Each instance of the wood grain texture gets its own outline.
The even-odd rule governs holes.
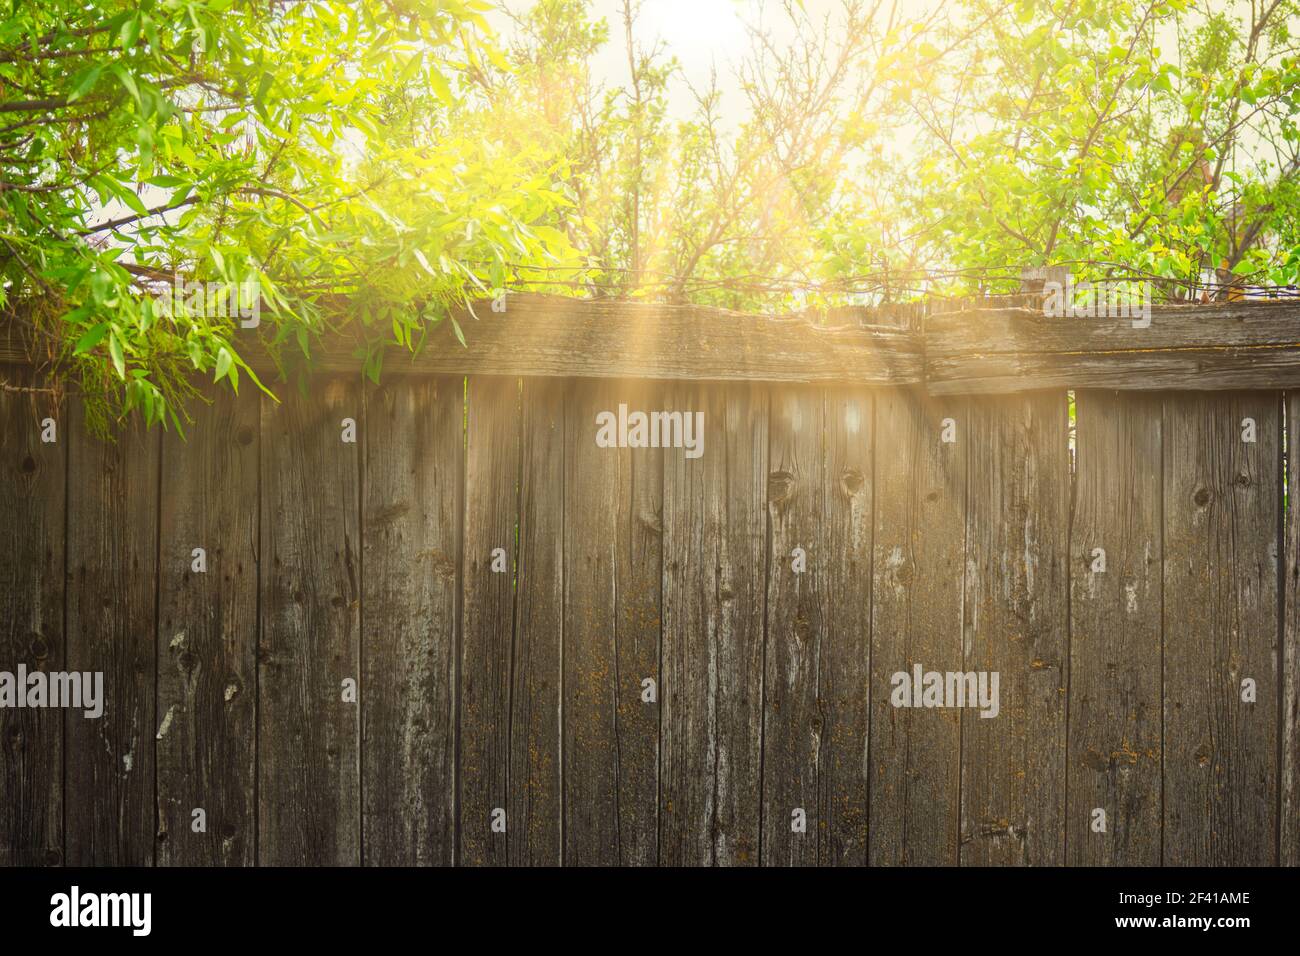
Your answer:
[[[67,474],[68,419],[51,395],[0,389],[0,670],[14,675],[21,664],[30,672],[65,670],[64,624],[65,494]],[[0,865],[56,865],[63,860],[63,714],[57,709],[0,709]],[[28,369],[0,367],[0,381],[19,389],[42,388],[44,383]],[[42,422],[49,417],[56,421],[58,442],[41,442]]]
[[[1164,599],[1166,628],[1164,670],[1164,864],[1169,865],[1273,865],[1277,856],[1279,640],[1278,596],[1280,442],[1279,397],[1271,393],[1244,393],[1221,396],[1182,393],[1168,396],[1164,408]],[[1256,681],[1257,702],[1243,703],[1241,683],[1246,678]],[[1256,442],[1243,441],[1243,419],[1256,423]]]
[[[664,476],[662,749],[660,796],[661,863],[672,865],[756,865],[759,861],[762,732],[763,614],[766,567],[767,399],[764,390],[742,386],[680,386],[667,391],[666,409],[705,412],[705,447],[702,457],[690,459],[679,453],[666,455]]]
[[[661,669],[662,631],[664,460],[665,452],[653,449],[619,451],[619,487],[616,544],[617,661],[621,691],[617,703],[619,774],[619,859],[622,864],[653,864],[659,860],[659,795],[661,752],[661,717],[663,682]],[[627,385],[629,401],[641,401],[643,408],[665,408],[663,387],[657,384]],[[646,676],[655,680],[655,701],[644,702],[641,693]]]
[[[866,389],[831,387],[824,390],[824,482],[820,498],[824,512],[826,617],[823,622],[824,638],[819,649],[816,704],[818,711],[813,728],[818,735],[818,801],[817,860],[820,865],[865,865],[868,855],[870,670],[872,554],[874,494],[874,397]]]
[[[156,576],[158,551],[159,433],[136,422],[107,442],[90,436],[81,403],[72,401],[67,432],[70,488],[67,518],[67,670],[104,673],[103,717],[87,720],[80,711],[65,711],[65,833],[67,862],[73,865],[151,865],[155,859],[155,810]]]
[[[256,646],[258,622],[259,396],[247,388],[240,396],[218,391],[212,404],[195,404],[186,439],[173,431],[162,435],[163,490],[160,508],[157,656],[158,666],[156,746],[159,865],[252,865],[255,852]],[[193,571],[195,548],[205,549],[206,572]],[[206,830],[194,832],[193,810],[204,810]]]
[[[467,440],[462,584],[463,592],[459,693],[458,824],[459,839],[458,862],[467,866],[502,865],[507,862],[507,831],[493,831],[493,812],[507,810],[511,730],[511,701],[518,546],[520,455],[520,382],[514,378],[470,376],[467,386]],[[494,552],[499,550],[501,571],[494,570]]]
[[[920,389],[897,389],[878,392],[876,408],[871,674],[870,777],[870,864],[875,865],[957,865],[958,859],[961,727],[964,716],[960,710],[894,707],[891,703],[891,675],[911,672],[915,664],[940,672],[963,670],[962,633],[965,548],[969,414],[964,398],[930,399]],[[945,419],[953,419],[959,441],[949,444],[942,440]]]
[[[807,388],[775,388],[770,396],[768,510],[767,648],[764,687],[763,863],[770,865],[860,865],[866,863],[867,805],[868,672],[870,639],[872,405],[870,396],[862,390]],[[806,832],[795,832],[791,815],[797,810],[804,813]],[[801,571],[795,569],[798,548]]]
[[[563,786],[562,773],[563,668],[565,638],[563,604],[565,383],[542,379],[525,379],[522,384],[521,405],[519,558],[511,688],[509,791],[508,795],[509,857],[513,865],[559,865],[562,861]]]
[[[363,579],[361,608],[362,700],[362,818],[365,865],[451,865],[455,849],[456,650],[457,646],[464,452],[464,380],[458,377],[386,378],[384,386],[367,390],[362,530]]]
[[[964,651],[965,671],[1000,674],[1000,709],[997,717],[983,718],[979,709],[969,708],[962,713],[962,865],[1061,865],[1064,847],[1066,682],[1068,597],[1066,573],[1069,481],[1066,398],[1060,391],[1006,399],[980,399],[971,403],[965,597]]]
[[[769,865],[816,865],[819,857],[820,830],[829,824],[822,813],[821,744],[826,727],[818,682],[830,651],[826,627],[828,616],[826,581],[831,564],[841,559],[829,551],[824,524],[825,468],[823,438],[825,428],[823,396],[819,388],[773,388],[769,397],[767,504],[768,532],[763,737],[763,863]],[[800,812],[806,829],[796,833],[791,819]]]
[[[415,355],[394,348],[385,353],[384,374],[404,373],[713,381],[758,379],[782,382],[902,383],[920,381],[923,348],[918,334],[871,323],[892,319],[891,309],[833,308],[822,314],[759,315],[691,305],[583,299],[520,293],[507,296],[505,312],[494,312],[490,301],[475,302],[472,315],[463,311],[458,316],[468,343],[462,346],[447,322],[431,332],[423,349]],[[359,324],[314,344],[312,366],[320,372],[358,371]],[[255,332],[247,332],[242,352],[256,369],[274,368]],[[26,353],[0,333],[0,358]],[[292,367],[301,358],[286,349],[281,358]]]
[[[1161,491],[1162,399],[1158,396],[1082,391],[1076,395],[1077,422],[1076,483],[1070,535],[1070,636],[1067,848],[1070,865],[1159,866],[1160,858],[1161,801],[1162,533]],[[1105,832],[1093,832],[1093,810],[1105,810]]]
[[[1042,308],[981,308],[933,313],[926,318],[927,355],[942,359],[968,354],[1061,353],[1109,353],[1125,351],[1300,347],[1300,298],[1284,300],[1242,301],[1187,305],[1151,305],[1149,325],[1143,327],[1141,317],[1061,317],[1045,315]]]
[[[565,864],[653,864],[657,858],[657,794],[659,719],[659,606],[663,452],[657,448],[607,448],[596,445],[597,415],[626,405],[631,411],[658,411],[663,405],[657,386],[640,383],[579,381],[571,383],[565,406],[564,741]],[[644,702],[642,681],[654,681],[654,700]]]
[[[970,354],[952,358],[935,358],[926,366],[926,388],[933,395],[1029,392],[1056,387],[1158,391],[1191,387],[1206,391],[1291,388],[1300,386],[1300,349],[1276,348],[1244,349],[1227,348],[1140,352],[988,355]]]
[[[262,405],[261,632],[259,647],[259,726],[258,757],[259,863],[267,865],[357,865],[360,861],[359,703],[343,700],[343,681],[357,680],[361,698],[368,690],[360,681],[359,628],[361,566],[359,443],[365,439],[361,389],[356,378],[349,376],[314,381],[310,399],[291,391]],[[357,443],[343,442],[342,420],[355,420]]]
[[[1286,503],[1284,548],[1283,605],[1285,613],[1281,658],[1282,691],[1281,700],[1281,773],[1279,810],[1279,866],[1300,866],[1300,394],[1288,393],[1285,397],[1286,431]]]

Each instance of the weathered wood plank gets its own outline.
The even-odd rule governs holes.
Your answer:
[[[237,397],[224,388],[215,394],[213,404],[195,403],[185,439],[174,431],[163,435],[159,547],[159,615],[156,650],[158,662],[156,752],[159,865],[252,865],[255,861],[256,642],[258,625],[259,397],[250,387]],[[206,829],[195,833],[193,810],[203,809]],[[203,548],[203,571],[195,571],[196,548]]]
[[[664,457],[663,645],[662,728],[660,771],[660,862],[672,865],[758,864],[762,738],[763,604],[766,568],[767,398],[764,390],[749,387],[685,386],[669,390],[664,406],[671,410],[704,412],[705,452],[692,460],[676,449]]]
[[[1106,353],[1127,351],[1282,347],[1300,347],[1300,298],[1281,300],[1245,300],[1207,304],[1150,306],[1149,324],[1142,316],[1071,317],[1046,315],[1042,308],[981,308],[934,313],[925,319],[927,355],[946,358],[968,354],[1047,353]]]
[[[506,814],[509,789],[511,704],[518,537],[520,458],[520,384],[517,379],[471,376],[467,385],[467,435],[462,580],[463,595],[459,693],[458,824],[458,862],[467,865],[501,865],[507,862],[507,830],[493,830],[493,813]]]
[[[1076,394],[1076,486],[1070,538],[1071,630],[1070,634],[1067,859],[1070,865],[1159,866],[1161,851],[1161,609],[1161,518],[1162,402],[1159,396],[1083,391]],[[1094,810],[1105,811],[1104,832],[1094,832]]]
[[[1075,318],[1045,316],[1041,309],[1010,308],[980,309],[931,315],[926,322],[926,383],[933,394],[1027,391],[1055,387],[1164,390],[1189,386],[1207,390],[1286,387],[1300,385],[1300,299],[1152,307],[1149,322],[1129,317]]]
[[[365,865],[451,865],[455,847],[455,689],[464,452],[464,379],[457,377],[395,378],[367,391],[362,525],[364,578],[361,583],[362,723],[362,818]]]
[[[1281,657],[1282,692],[1281,701],[1281,781],[1279,831],[1279,866],[1300,866],[1300,394],[1289,393],[1285,396],[1286,432],[1286,503],[1284,553],[1283,603],[1285,615]]]
[[[359,641],[360,559],[359,444],[344,441],[343,419],[355,422],[357,442],[365,437],[361,390],[356,379],[350,376],[315,380],[309,398],[292,391],[262,404],[261,631],[259,646],[259,726],[258,757],[259,863],[271,865],[355,865],[360,862],[359,703],[343,700],[344,680],[360,681]]]
[[[512,865],[558,865],[562,862],[563,762],[562,744],[564,617],[563,573],[564,517],[564,382],[527,378],[522,383],[521,404],[519,556],[510,720],[509,832],[508,849]]]
[[[769,425],[767,636],[764,694],[763,863],[771,865],[860,865],[866,863],[868,695],[871,557],[871,398],[864,391],[804,388],[773,389]],[[806,831],[795,831],[791,814],[801,811]]]
[[[957,865],[958,857],[961,728],[964,714],[959,710],[896,707],[891,704],[892,674],[911,674],[915,664],[941,673],[963,670],[962,631],[969,416],[965,399],[930,399],[919,389],[890,389],[877,392],[876,407],[870,735],[870,861],[872,865]],[[944,442],[945,420],[950,418],[957,441]]]
[[[68,862],[73,865],[151,865],[155,859],[155,788],[156,598],[160,431],[135,421],[106,442],[92,437],[87,430],[83,405],[73,401],[68,431],[69,487],[67,523],[67,670],[103,672],[103,716],[92,720],[74,711],[65,712],[65,836]]]
[[[965,671],[999,675],[1000,695],[998,716],[985,718],[981,708],[967,708],[962,715],[962,865],[1061,865],[1064,851],[1066,671],[1068,660],[1067,534],[1069,482],[1066,398],[1060,391],[1005,399],[983,399],[971,403],[964,636]]]
[[[926,367],[927,389],[934,395],[999,393],[1033,391],[1056,387],[1164,391],[1192,386],[1203,391],[1292,388],[1300,385],[1300,349],[1204,350],[1065,354],[966,355],[950,359],[936,359]]]
[[[49,394],[0,389],[0,670],[16,675],[20,664],[30,672],[64,670],[65,493],[67,473],[68,418]],[[51,709],[4,709],[0,710],[0,865],[56,865],[63,860],[63,711]],[[43,384],[29,369],[0,368],[0,381],[15,389],[40,388]],[[57,442],[40,440],[46,418],[55,420]]]
[[[476,302],[473,313],[458,312],[469,346],[460,345],[446,321],[433,332],[418,355],[391,348],[385,358],[385,371],[435,374],[719,380],[764,379],[783,382],[901,383],[920,381],[922,360],[919,334],[863,324],[875,321],[880,310],[839,307],[822,316],[796,315],[766,316],[698,306],[581,299],[535,294],[510,294],[504,312],[494,312],[490,301]],[[359,372],[361,362],[356,355],[360,325],[320,340],[312,349],[312,368],[318,372]],[[28,363],[22,331],[13,321],[0,323],[0,362]],[[236,343],[249,364],[261,371],[274,371],[275,365],[252,332],[244,332]],[[302,357],[287,346],[280,357],[290,365]]]
[[[393,371],[558,377],[638,378],[668,380],[764,380],[787,382],[901,383],[919,381],[922,367],[920,336],[896,329],[864,325],[875,317],[869,309],[834,309],[825,324],[813,324],[806,315],[765,316],[697,306],[580,299],[531,294],[508,295],[505,313],[494,312],[489,302],[475,303],[475,317],[460,314],[469,347],[460,346],[447,323],[430,335],[425,348],[415,357],[391,350],[384,366]],[[316,368],[356,370],[356,341],[340,338],[321,342],[315,356]]]
[[[817,859],[821,865],[862,865],[867,862],[868,850],[870,671],[873,516],[874,404],[873,394],[860,388],[825,388],[825,472],[820,504],[824,507],[825,569],[824,577],[826,613],[822,625],[824,636],[819,647],[816,708],[813,729],[818,736],[818,798]]]
[[[842,559],[829,551],[824,524],[826,483],[823,438],[825,425],[823,396],[819,388],[772,388],[769,398],[767,513],[766,655],[763,689],[763,828],[762,861],[765,865],[816,865],[819,857],[820,830],[829,823],[821,813],[824,782],[820,774],[823,735],[827,729],[818,682],[828,653],[826,579],[831,562]],[[802,816],[802,829],[795,831],[794,813]]]
[[[657,857],[657,801],[660,550],[663,458],[659,447],[613,448],[597,446],[597,415],[605,411],[617,416],[620,405],[646,413],[662,407],[657,386],[637,382],[572,382],[566,399],[564,537],[564,699],[565,864],[653,864]],[[643,701],[643,679],[652,679],[654,700]]]
[[[1242,393],[1220,396],[1180,392],[1165,401],[1164,558],[1165,651],[1164,656],[1164,863],[1168,865],[1262,865],[1276,862],[1278,779],[1278,483],[1280,479],[1280,408],[1276,394]],[[1242,681],[1255,681],[1256,703],[1242,702]],[[1245,418],[1254,420],[1255,442],[1243,441]]]

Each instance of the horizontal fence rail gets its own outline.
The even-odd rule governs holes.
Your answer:
[[[1152,305],[1144,316],[1077,317],[1049,315],[1042,294],[823,309],[774,317],[698,306],[576,299],[538,294],[513,294],[458,311],[469,338],[462,348],[446,321],[432,330],[417,353],[390,346],[384,353],[386,374],[477,374],[534,377],[636,378],[665,381],[760,381],[772,383],[922,385],[932,394],[983,394],[1063,388],[1238,390],[1300,388],[1300,296],[1191,305]],[[235,343],[252,367],[266,375],[303,365],[297,344],[274,345],[265,334],[267,323],[237,332]],[[359,371],[367,346],[355,324],[312,346],[311,369],[321,373]],[[44,353],[41,334],[12,317],[0,320],[0,364],[24,365]]]
[[[362,381],[351,344],[331,344],[307,393],[210,390],[186,436],[133,424],[106,442],[91,436],[76,398],[57,401],[29,365],[0,367],[0,634],[0,862],[18,864],[1300,865],[1300,536],[1295,519],[1300,407],[1290,381],[1294,302],[1154,308],[1149,329],[1074,318],[1069,331],[1027,306],[942,315],[914,306],[832,314],[833,326],[805,335],[805,322],[729,315],[730,327],[703,331],[699,309],[579,304],[576,332],[527,297],[509,298],[505,313],[485,314],[470,345],[389,358],[381,387]],[[17,701],[18,678],[102,674],[101,712]],[[10,325],[0,358],[25,356]]]

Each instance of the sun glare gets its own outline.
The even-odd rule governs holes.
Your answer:
[[[720,72],[742,55],[747,47],[747,36],[742,16],[745,5],[734,0],[655,0],[642,6],[640,12],[646,36],[656,37],[663,41],[671,55],[677,57],[687,75],[707,74],[709,67],[716,65]]]

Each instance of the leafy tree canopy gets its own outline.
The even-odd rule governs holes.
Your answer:
[[[149,420],[179,423],[195,370],[237,386],[253,377],[239,350],[250,338],[236,319],[182,306],[163,315],[157,296],[178,279],[256,285],[265,305],[259,336],[282,355],[311,352],[318,335],[361,331],[367,373],[378,377],[386,345],[415,349],[459,300],[512,288],[693,301],[746,309],[1016,289],[1022,267],[1065,263],[1080,277],[1151,277],[1169,299],[1300,283],[1297,0],[991,0],[906,4],[877,0],[798,0],[741,6],[751,25],[748,53],[694,95],[689,116],[670,108],[670,91],[683,80],[671,51],[655,41],[635,0],[601,18],[586,0],[518,0],[503,11],[482,0],[140,0],[9,0],[0,31],[0,294],[42,355],[81,390],[103,421],[138,407]],[[625,55],[628,81],[612,85],[595,66],[612,47]]]
[[[238,386],[242,376],[255,379],[236,346],[238,322],[173,291],[178,281],[253,286],[273,316],[270,344],[309,351],[313,335],[352,320],[371,329],[366,370],[377,376],[385,339],[413,346],[469,287],[489,291],[503,281],[502,261],[562,261],[573,252],[552,225],[568,215],[559,157],[485,136],[492,105],[474,97],[475,76],[509,65],[491,43],[479,0],[365,0],[349,2],[268,2],[264,0],[44,0],[37,4],[13,0],[0,25],[0,296],[21,311],[39,350],[81,387],[100,421],[138,407],[150,422],[178,418],[194,370]]]

